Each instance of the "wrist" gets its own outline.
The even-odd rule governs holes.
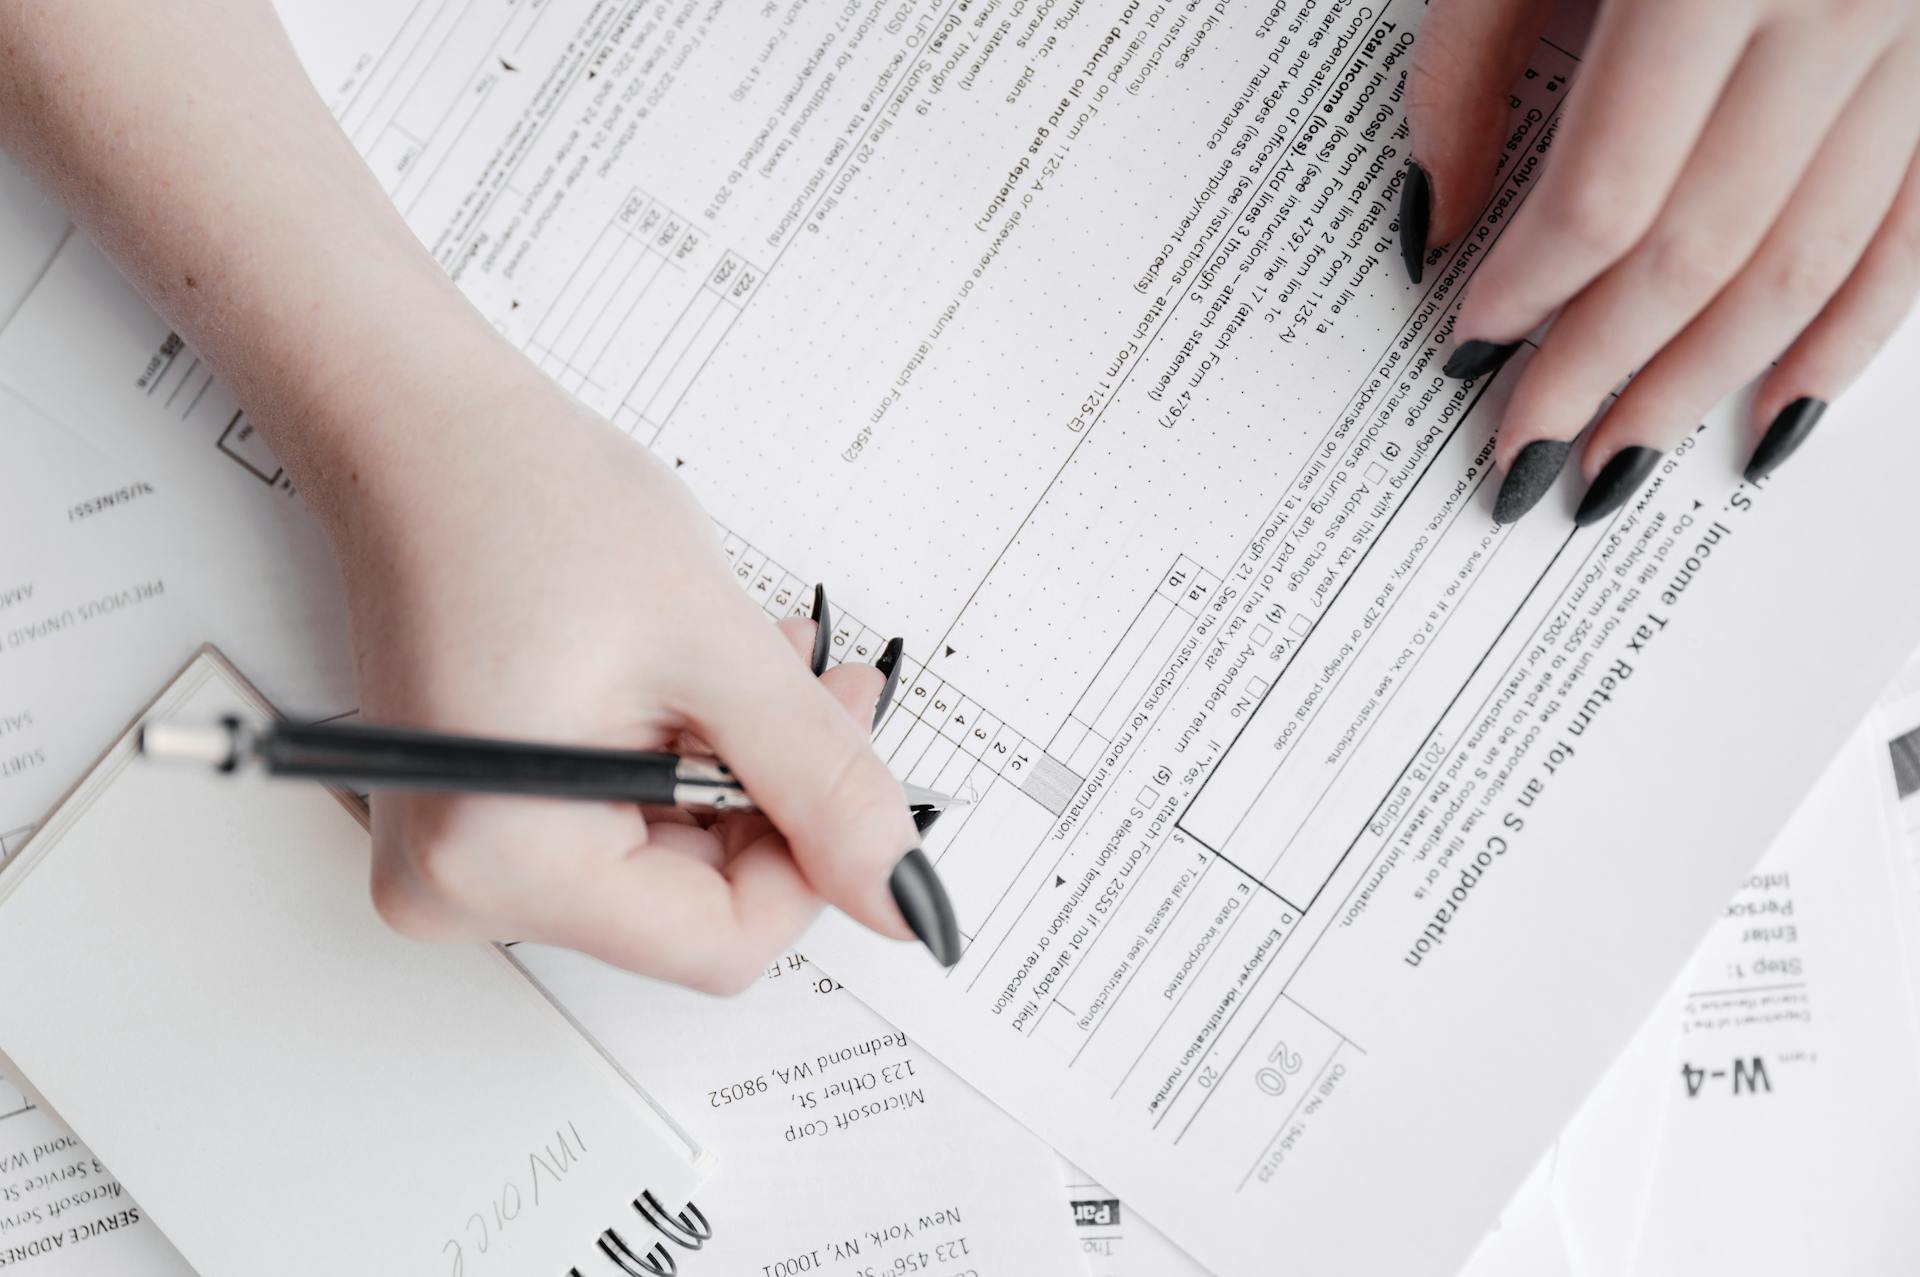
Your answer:
[[[314,330],[329,334],[319,349],[307,349],[273,385],[242,389],[242,398],[316,516],[338,544],[357,521],[421,502],[425,494],[497,444],[488,437],[504,406],[556,392],[554,386],[483,320],[442,276],[438,285],[382,289],[378,306],[339,308]]]

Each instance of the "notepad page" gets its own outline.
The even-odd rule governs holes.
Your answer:
[[[495,948],[410,942],[382,925],[367,896],[369,841],[358,813],[320,786],[228,778],[145,763],[123,738],[0,876],[0,1047],[118,1176],[202,1277],[276,1274],[459,1274],[463,1277],[614,1272],[594,1242],[611,1225],[643,1253],[655,1240],[631,1204],[646,1189],[673,1209],[690,1198],[709,1160]],[[150,711],[196,721],[264,710],[214,656],[202,654]]]

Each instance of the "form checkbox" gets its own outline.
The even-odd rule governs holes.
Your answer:
[[[1138,796],[1138,805],[1143,808],[1151,808],[1159,796],[1159,791],[1150,786],[1142,788]]]
[[[1264,646],[1272,639],[1272,631],[1263,625],[1253,628],[1250,636],[1253,643],[1257,646]]]
[[[1249,680],[1248,685],[1249,690],[1256,698],[1264,696],[1269,686],[1268,680],[1256,676]]]
[[[1363,473],[1366,481],[1370,484],[1378,484],[1386,477],[1387,471],[1383,466],[1376,462],[1368,465]]]
[[[1288,629],[1296,636],[1303,636],[1311,629],[1311,621],[1303,615],[1295,614],[1288,623]]]

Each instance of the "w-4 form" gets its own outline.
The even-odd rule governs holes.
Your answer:
[[[1866,468],[1817,450],[1765,491],[1736,484],[1745,445],[1729,413],[1677,447],[1612,523],[1573,531],[1571,481],[1523,524],[1494,526],[1487,463],[1503,387],[1442,378],[1459,290],[1535,183],[1577,64],[1562,38],[1544,42],[1513,93],[1510,126],[1482,221],[1411,287],[1393,260],[1407,133],[1401,110],[1419,0],[843,0],[424,4],[393,12],[284,0],[316,80],[425,243],[497,325],[568,388],[674,463],[724,526],[741,581],[781,613],[818,577],[846,602],[835,650],[870,655],[880,633],[919,635],[880,744],[902,777],[979,797],[935,826],[929,845],[961,915],[966,957],[943,974],[829,918],[804,946],[827,969],[1219,1272],[1449,1272],[1682,960],[1694,938],[1920,631],[1920,593],[1880,597],[1862,556],[1892,542],[1898,476],[1920,466],[1920,435],[1868,410],[1898,359],[1856,391],[1845,437]],[[167,334],[98,320],[127,303],[91,250],[71,246],[0,343],[0,380],[123,451],[188,439],[215,463],[275,476],[234,406],[178,356],[135,390]],[[199,423],[128,440],[141,410]],[[125,377],[83,376],[109,343]]]

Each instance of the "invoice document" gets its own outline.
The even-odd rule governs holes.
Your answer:
[[[906,634],[905,681],[879,743],[901,776],[980,799],[935,827],[929,845],[959,911],[966,956],[942,973],[830,917],[806,942],[810,956],[1217,1272],[1450,1272],[1657,994],[1920,631],[1899,515],[1920,442],[1892,406],[1919,339],[1911,326],[1791,466],[1760,487],[1738,481],[1752,438],[1735,404],[1683,439],[1613,521],[1575,531],[1576,475],[1512,528],[1491,522],[1490,434],[1524,354],[1489,384],[1442,378],[1459,292],[1537,182],[1579,59],[1563,32],[1542,42],[1514,90],[1495,183],[1479,222],[1412,287],[1394,265],[1395,213],[1408,147],[1403,80],[1424,7],[1418,0],[706,0],[337,7],[286,0],[316,82],[424,243],[507,338],[685,477],[715,515],[742,585],[782,613],[818,578],[844,602],[833,650],[855,660]],[[86,246],[70,243],[0,340],[0,381],[115,454],[232,470],[276,519],[294,502],[244,414]]]
[[[51,1112],[36,1102],[16,1075],[0,1062],[0,1269],[36,1277],[88,1277],[108,1271],[119,1277],[194,1277],[191,1269],[103,1163]]]
[[[1077,1263],[1052,1151],[795,951],[782,955],[745,994],[724,1001],[624,972],[570,951],[520,944],[509,952],[670,1111],[721,1153],[721,1166],[701,1194],[702,1209],[726,1224],[703,1249],[699,1271],[772,1277],[894,1277],[1067,1277]]]
[[[58,207],[13,164],[10,158],[0,157],[0,319],[10,317],[38,280],[71,229]]]

